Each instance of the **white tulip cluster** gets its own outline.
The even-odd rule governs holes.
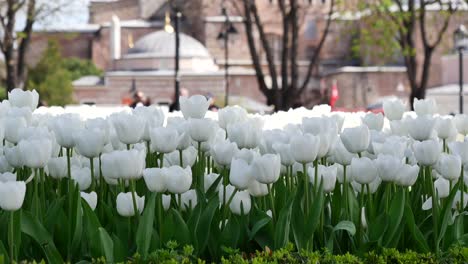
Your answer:
[[[435,187],[438,191],[438,198],[446,197],[448,192],[459,180],[468,162],[468,140],[459,140],[468,134],[468,115],[440,116],[436,114],[436,103],[432,100],[414,100],[414,112],[405,112],[406,105],[398,100],[389,100],[383,103],[384,113],[333,113],[324,105],[311,110],[299,109],[264,116],[248,114],[244,109],[233,105],[223,108],[217,114],[208,112],[209,103],[204,96],[196,95],[189,98],[180,97],[181,112],[166,117],[158,107],[140,107],[113,114],[106,118],[97,117],[84,120],[77,114],[50,115],[33,113],[37,106],[38,93],[16,89],[8,94],[9,99],[0,104],[0,138],[4,143],[0,153],[0,205],[3,210],[18,210],[22,204],[29,175],[11,174],[25,167],[32,169],[35,181],[43,181],[42,173],[55,180],[71,178],[82,192],[83,199],[94,209],[103,184],[119,186],[120,193],[116,200],[117,212],[123,216],[132,216],[143,211],[145,200],[145,193],[135,188],[134,183],[143,177],[148,191],[163,194],[166,209],[171,204],[184,210],[195,207],[198,199],[196,189],[207,191],[212,187],[218,192],[221,204],[227,204],[234,214],[249,213],[253,197],[272,195],[272,185],[285,177],[286,186],[301,184],[300,173],[306,176],[306,187],[311,183],[315,192],[321,185],[325,193],[332,193],[338,183],[351,184],[356,193],[373,192],[384,182],[404,187],[413,186],[420,176],[420,168],[431,168]],[[428,194],[423,194],[424,201],[432,199]],[[460,194],[463,207],[468,201]],[[131,192],[124,192],[129,185]]]

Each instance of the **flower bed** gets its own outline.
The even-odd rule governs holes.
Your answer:
[[[342,255],[352,263],[367,262],[373,255],[363,255],[369,251],[383,252],[384,261],[390,248],[416,251],[401,257],[424,256],[430,252],[428,261],[442,259],[453,245],[463,246],[468,241],[465,210],[468,200],[464,170],[468,162],[468,142],[464,138],[468,132],[468,115],[437,116],[435,102],[430,100],[415,100],[415,112],[405,112],[405,105],[396,99],[384,102],[384,114],[331,112],[325,105],[310,110],[298,109],[266,116],[250,115],[240,107],[227,107],[216,113],[207,111],[209,103],[204,96],[181,98],[181,113],[167,114],[156,107],[139,107],[112,114],[106,117],[95,118],[87,111],[86,117],[75,114],[56,114],[57,109],[36,109],[38,97],[36,92],[13,90],[0,106],[1,125],[0,137],[4,141],[0,159],[0,231],[0,255],[5,261],[36,260],[46,259],[48,263],[75,262],[103,258],[109,263],[132,259],[138,263],[151,260],[155,254],[175,252],[164,248],[173,243],[185,247],[191,257],[213,261],[228,260],[236,263],[258,250],[267,250],[257,255],[258,261],[286,251],[292,262],[304,259],[334,262]],[[305,253],[324,249],[336,255]],[[358,258],[345,253],[363,256]]]

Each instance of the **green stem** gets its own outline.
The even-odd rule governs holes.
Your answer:
[[[95,184],[94,169],[94,165],[93,158],[90,158],[90,163],[91,179],[91,191],[94,191],[95,189]]]
[[[305,217],[307,218],[309,214],[309,181],[307,173],[307,167],[306,163],[301,164],[303,165],[304,182],[305,190],[305,200],[304,205]]]
[[[130,180],[130,184],[131,190],[132,199],[134,210],[134,211],[135,216],[138,220],[139,216],[136,200],[136,193],[135,182],[134,180]]]
[[[182,213],[182,210],[183,206],[181,196],[183,194],[178,193],[180,194],[177,194],[179,208],[179,212]]]
[[[271,204],[272,216],[273,223],[274,223],[276,218],[275,205],[274,199],[272,191],[271,184],[267,184],[267,187],[269,194]]]
[[[464,209],[464,191],[465,187],[464,182],[464,167],[462,164],[461,168],[460,183],[461,200],[460,209],[459,211],[462,212]]]
[[[130,144],[128,144],[126,146],[128,151],[129,149],[130,151]]]
[[[183,150],[179,150],[179,157],[180,167],[184,168],[183,167]]]
[[[318,190],[317,191],[318,185],[317,187],[318,181],[318,176],[319,178],[318,171],[318,159],[317,159],[315,160],[314,161],[314,169],[315,173],[314,182],[313,192],[314,196],[317,194]]]
[[[160,168],[163,168],[164,162],[164,153],[160,153]]]
[[[10,262],[12,263],[16,263],[16,258],[14,252],[15,252],[14,229],[14,211],[10,211],[9,231],[9,235],[8,236],[9,240],[10,258]]]
[[[347,218],[349,214],[348,207],[349,209],[348,198],[348,187],[346,171],[346,165],[343,165],[343,191],[345,208],[345,218]]]
[[[233,192],[229,198],[227,203],[225,205],[223,212],[223,221],[221,230],[225,230],[224,229],[226,223],[226,219],[228,214],[228,211],[230,204],[232,201],[235,195],[238,191],[238,190],[236,187]]]
[[[359,206],[359,210],[358,217],[359,215],[358,226],[358,246],[362,246],[361,245],[363,239],[363,235],[362,218],[362,213],[361,211],[363,207],[364,201],[364,186],[362,183],[361,188]]]

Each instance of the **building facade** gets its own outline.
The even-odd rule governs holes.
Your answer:
[[[173,100],[175,76],[174,72],[175,40],[174,34],[164,31],[166,13],[170,8],[167,0],[91,0],[89,6],[89,23],[67,31],[39,31],[34,33],[28,56],[31,64],[35,63],[45,49],[50,38],[56,39],[61,44],[63,56],[90,59],[105,72],[103,77],[87,76],[74,81],[75,100],[80,103],[121,104],[131,96],[131,92],[137,90],[146,94],[153,103],[169,103]],[[406,99],[409,93],[405,69],[402,64],[383,67],[362,67],[362,62],[356,59],[352,52],[353,42],[359,33],[360,22],[357,18],[341,16],[334,19],[320,57],[320,75],[310,81],[307,92],[297,102],[308,105],[327,101],[327,92],[333,84],[337,84],[340,95],[337,106],[351,109],[376,103],[384,97],[395,95]],[[180,60],[180,84],[192,94],[213,94],[218,101],[222,106],[226,85],[224,70],[225,62],[223,45],[217,37],[223,29],[225,18],[221,13],[222,0],[194,0],[185,1],[181,23]],[[238,32],[229,40],[229,95],[265,103],[266,99],[259,90],[251,61],[241,12],[235,1],[226,1],[229,18]],[[304,7],[299,34],[299,78],[304,77],[310,59],[324,29],[329,1],[305,1],[299,1]],[[279,68],[279,56],[281,49],[281,24],[278,7],[272,0],[257,0],[258,9]],[[456,71],[457,65],[452,65],[445,56],[450,50],[443,46],[434,55],[429,87],[439,86],[452,81],[451,72]],[[459,19],[451,22],[448,32],[460,23],[468,24],[468,18],[463,16]],[[266,69],[267,65],[265,60],[262,66]],[[259,50],[261,59],[265,55]]]

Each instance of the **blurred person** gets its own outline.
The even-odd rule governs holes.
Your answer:
[[[169,112],[172,112],[180,110],[181,109],[176,109],[176,102],[177,100],[175,92],[173,96],[172,102],[169,106]],[[181,88],[179,94],[180,92],[180,97],[184,96],[185,97],[189,97],[189,91],[185,88]]]
[[[146,97],[143,92],[140,91],[136,91],[133,96],[133,100],[131,104],[130,103],[130,107],[134,108],[138,106],[148,106],[149,99],[147,98]]]
[[[212,93],[208,93],[206,96],[206,97],[210,104],[208,110],[216,112],[219,110],[219,106],[215,104],[215,98]]]

